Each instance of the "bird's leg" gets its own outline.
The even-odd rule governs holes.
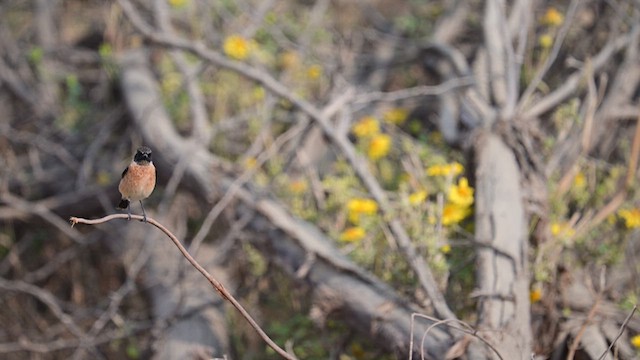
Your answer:
[[[128,215],[128,219],[130,222],[131,218],[131,209],[130,202],[127,207]]]
[[[143,222],[147,222],[147,219],[146,214],[144,208],[144,207],[141,200],[139,200],[140,204],[142,208],[143,214]]]

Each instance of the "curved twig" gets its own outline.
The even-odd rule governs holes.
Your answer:
[[[164,225],[147,216],[147,222],[161,230],[169,237],[189,263],[201,273],[218,292],[221,296],[232,304],[255,330],[262,339],[275,351],[281,356],[286,359],[293,360],[298,360],[293,354],[290,354],[276,344],[264,331],[244,308],[223,285],[204,269],[189,253],[177,237],[170,232]],[[87,219],[75,217],[70,217],[71,227],[79,223],[90,225],[94,225],[103,223],[117,219],[128,219],[128,214],[113,214],[97,219]],[[131,218],[137,220],[143,220],[143,216],[139,215],[131,215]]]
[[[463,321],[456,319],[439,319],[419,313],[413,313],[411,316],[411,337],[410,344],[411,348],[410,353],[410,360],[412,359],[413,343],[413,326],[416,316],[434,322],[427,329],[423,335],[422,340],[423,341],[431,330],[441,325],[445,325],[447,327],[464,333],[476,338],[487,346],[497,355],[500,360],[505,360],[500,353],[489,341],[478,335],[478,330],[475,329],[470,325]],[[462,327],[455,326],[449,323],[456,323]]]
[[[637,305],[634,305],[631,311],[625,319],[622,324],[620,328],[620,330],[616,337],[611,342],[609,346],[602,354],[598,359],[599,360],[603,360],[607,356],[618,340],[622,335],[627,326],[628,323],[631,319],[637,310]]]

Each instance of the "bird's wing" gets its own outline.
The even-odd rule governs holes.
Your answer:
[[[125,169],[122,173],[121,178],[124,178],[125,174],[128,172],[129,168],[128,165],[126,169],[125,167]]]

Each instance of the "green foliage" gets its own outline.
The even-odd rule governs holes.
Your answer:
[[[40,66],[44,57],[44,50],[39,46],[33,46],[29,52],[28,57],[30,63],[37,68]]]
[[[127,345],[126,350],[126,354],[129,359],[139,359],[141,356],[141,351],[137,344],[136,345],[135,339],[130,339],[130,340]]]

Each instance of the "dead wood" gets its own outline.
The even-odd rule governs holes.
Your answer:
[[[480,328],[490,330],[482,333],[494,342],[502,356],[511,359],[521,359],[531,347],[531,339],[528,291],[529,285],[529,277],[527,263],[528,246],[519,171],[514,154],[499,138],[490,134],[481,134],[476,146],[478,165],[476,172],[477,183],[476,216],[476,235],[480,245],[477,262],[478,282],[475,294],[479,300],[479,307],[478,311]]]

